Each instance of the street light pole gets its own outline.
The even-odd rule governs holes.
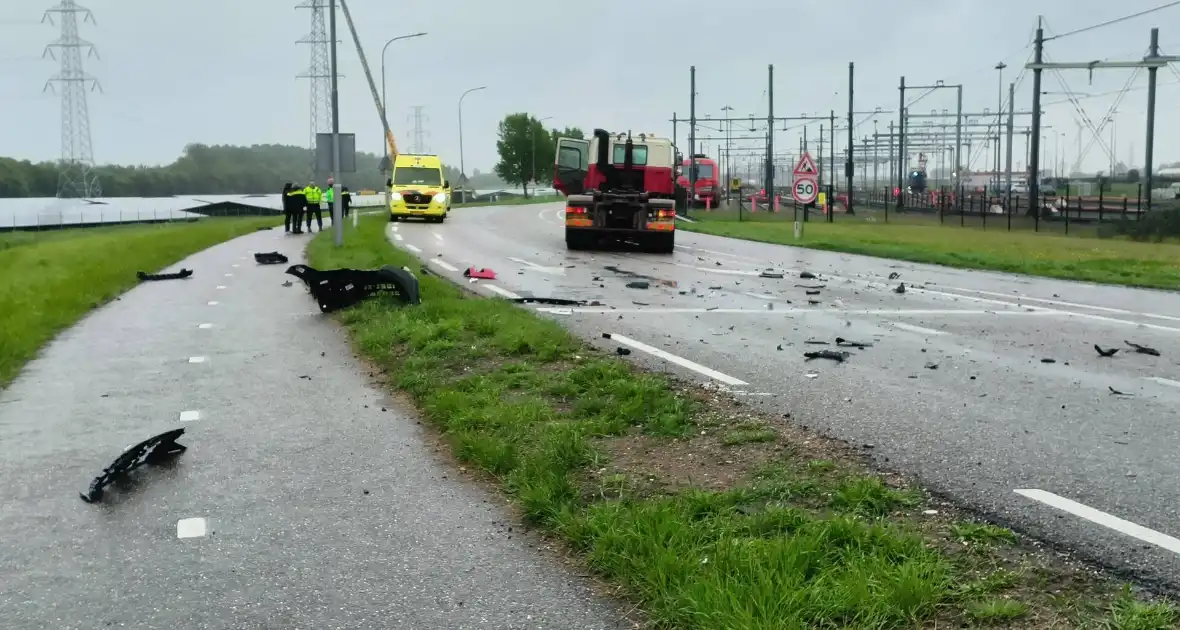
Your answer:
[[[531,150],[532,172],[532,179],[535,189],[537,185],[536,168],[536,125],[531,125],[532,129],[531,134]],[[552,116],[537,119],[538,124],[548,120],[552,119]]]
[[[339,131],[338,69],[337,40],[336,0],[330,0],[329,7],[331,98],[332,138],[332,156],[331,163],[333,202],[331,219],[333,227],[335,247],[343,246],[343,223],[341,217],[342,203],[336,203],[340,198],[340,189],[339,174],[341,157]],[[308,220],[308,227],[310,232],[310,214]]]
[[[388,111],[386,89],[386,66],[385,68],[386,55],[389,45],[396,41],[424,36],[428,33],[420,32],[412,34],[395,37],[387,41],[383,47],[381,55],[381,104],[382,112],[386,120],[388,120]],[[386,165],[386,173],[389,173],[392,169],[388,162],[391,157],[389,154],[389,146],[387,141],[383,148],[384,162]],[[389,187],[385,186],[385,206],[388,210],[390,202],[390,194]],[[354,223],[356,220],[356,215],[354,212]]]
[[[1003,70],[1008,66],[1001,61],[995,67],[998,73],[997,94],[997,99],[998,105],[996,123],[996,141],[994,164],[995,162],[995,176],[993,188],[998,194],[1000,185],[1000,140],[1001,136],[1000,131],[1002,123],[1003,105]],[[1010,103],[1010,108],[1014,105]]]
[[[465,90],[458,99],[458,117],[459,133],[460,155],[460,186],[464,185],[466,179],[465,174],[462,113],[462,104],[465,97],[470,93],[486,89],[486,85]],[[466,202],[465,193],[462,201]]]

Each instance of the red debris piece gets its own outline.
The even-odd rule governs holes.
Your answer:
[[[473,266],[464,271],[464,277],[482,279],[492,280],[496,279],[496,275],[494,271],[486,268],[477,269]]]

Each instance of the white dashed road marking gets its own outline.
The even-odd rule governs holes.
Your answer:
[[[231,265],[233,268],[237,268],[241,266],[238,264],[233,264]]]
[[[442,235],[437,232],[433,232],[432,235],[433,233],[434,238],[440,242],[444,241]]]
[[[694,371],[707,377],[729,385],[749,385],[746,382],[662,350],[618,334],[612,334],[611,339],[621,344],[646,353],[684,368]]]
[[[201,329],[209,329],[213,327],[213,323],[201,323],[203,324],[199,324],[198,328]]]
[[[180,519],[177,523],[177,539],[205,537],[207,533],[207,522],[205,518],[190,518]]]
[[[215,306],[219,304],[219,302],[217,301],[209,301],[207,304],[210,306]]]
[[[188,363],[193,364],[203,363],[206,362],[207,358],[203,356],[194,356],[188,358]]]
[[[225,273],[224,276],[227,277],[232,277],[233,275],[233,273]]]
[[[1013,491],[1027,498],[1046,504],[1057,509],[1074,515],[1177,554],[1180,554],[1180,539],[1156,531],[1044,490],[1034,489],[1017,489]]]
[[[1161,377],[1147,377],[1147,379],[1156,383],[1173,387],[1180,388],[1180,381],[1170,379]]]
[[[947,334],[946,332],[905,323],[903,322],[892,322],[892,326],[904,330],[921,334],[932,335],[943,335]]]
[[[218,290],[222,290],[226,289],[226,286],[224,285],[219,285],[215,287]]]
[[[483,287],[508,299],[519,299],[521,296],[495,285],[484,284]]]
[[[421,253],[422,251],[421,249],[411,244],[403,244],[402,246],[406,249],[415,253]]]
[[[201,416],[200,412],[197,410],[188,410],[180,413],[179,416],[179,421],[184,422],[190,422],[199,420]]]
[[[458,268],[438,258],[431,258],[430,262],[436,265],[452,272],[457,272]]]

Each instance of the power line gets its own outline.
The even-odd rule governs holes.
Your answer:
[[[1046,38],[1042,41],[1050,41],[1108,26],[1139,17],[1176,6],[1180,6],[1180,0],[1176,0],[1156,7],[1103,22]]]

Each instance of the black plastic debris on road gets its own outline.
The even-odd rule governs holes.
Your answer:
[[[1110,386],[1108,386],[1111,395],[1122,396],[1131,396],[1132,394],[1125,393]]]
[[[175,273],[149,274],[143,271],[138,271],[137,276],[140,281],[155,281],[181,279],[187,279],[193,275],[193,271],[189,269],[183,269]]]
[[[795,288],[801,288],[815,290],[822,289],[826,288],[826,285],[810,285],[794,284]]]
[[[1141,345],[1125,340],[1124,343],[1128,346],[1134,349],[1136,353],[1159,357],[1161,355],[1159,351],[1153,348]]]
[[[270,265],[277,264],[283,264],[289,262],[288,257],[276,251],[277,252],[262,252],[254,254],[254,258],[258,264]]]
[[[851,355],[849,352],[828,350],[824,350],[805,352],[804,357],[809,361],[815,359],[824,359],[833,360],[841,363],[848,359]]]
[[[92,481],[86,492],[79,494],[84,502],[93,503],[100,501],[104,493],[104,488],[120,477],[146,464],[157,464],[170,457],[186,451],[186,447],[175,441],[186,431],[183,427],[159,434],[130,447],[121,454]]]
[[[780,279],[784,278],[784,274],[780,272],[775,271],[771,268],[767,268],[762,271],[758,276],[762,278],[775,279]]]
[[[1056,360],[1051,358],[1043,358],[1039,361],[1044,364],[1052,364],[1056,363]]]
[[[318,270],[302,264],[289,267],[285,272],[302,280],[306,285],[324,314],[351,306],[365,299],[379,295],[391,295],[408,304],[421,304],[418,278],[405,268],[400,269],[387,265],[375,270],[338,269],[332,270]]]
[[[893,293],[894,292],[898,294],[904,294],[906,291],[906,287],[904,283],[899,283],[899,285],[893,289]]]
[[[621,347],[616,347],[616,353],[621,356],[626,356],[631,354],[631,350],[627,348]]]
[[[520,297],[518,298],[511,298],[509,301],[519,304],[542,304],[560,306],[585,306],[589,304],[586,300],[577,300],[564,298],[546,297]]]
[[[1119,348],[1105,349],[1096,344],[1093,346],[1096,351],[1101,357],[1111,357],[1119,352]]]
[[[650,288],[650,283],[646,281],[633,281],[626,284],[626,288],[639,289],[646,289]]]
[[[799,274],[799,278],[804,279],[817,279],[818,276],[808,271],[804,271]]]
[[[822,292],[818,290],[808,290],[804,292],[807,295],[818,295]]]
[[[891,272],[888,277],[889,280],[894,280],[899,278],[900,277],[900,273],[896,272]]]
[[[836,337],[835,342],[838,346],[853,347],[861,349],[872,347],[874,343],[868,342],[863,342],[846,339],[841,337]]]

